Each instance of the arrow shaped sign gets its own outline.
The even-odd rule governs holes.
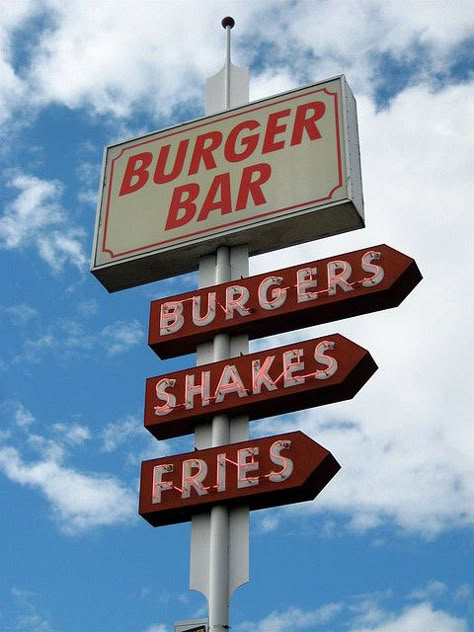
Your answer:
[[[398,306],[422,278],[416,263],[413,259],[385,245],[377,246],[263,274],[153,301],[150,311],[149,344],[162,359],[194,352],[196,345],[210,339],[218,333],[224,332],[230,335],[247,334],[253,339],[287,331],[290,323],[292,330]]]
[[[147,379],[145,398],[145,426],[158,440],[192,433],[196,424],[209,420],[218,413],[233,415],[248,414],[250,419],[273,416],[352,398],[378,368],[369,352],[339,334],[329,336],[204,365]]]
[[[190,520],[193,514],[207,510],[218,502],[232,506],[243,504],[248,505],[252,510],[300,502],[314,499],[339,470],[340,466],[329,451],[298,430],[289,433],[156,459],[143,462],[141,472],[139,510],[140,515],[154,526],[166,525]]]

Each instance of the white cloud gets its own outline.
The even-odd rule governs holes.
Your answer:
[[[126,460],[128,465],[139,466],[142,461],[157,458],[168,455],[173,451],[168,441],[158,441],[149,433],[143,428],[143,420],[133,415],[129,415],[122,419],[111,422],[104,427],[101,433],[102,445],[102,450],[107,453],[117,452],[120,449],[126,449]]]
[[[15,424],[22,428],[27,428],[33,424],[35,420],[35,418],[31,412],[21,403],[18,403],[15,413]]]
[[[368,626],[353,628],[353,632],[398,632],[405,630],[412,632],[425,632],[428,630],[431,632],[468,632],[467,622],[440,610],[434,610],[430,603],[422,603],[407,608],[399,615],[388,616],[385,621],[378,623],[373,626]]]
[[[21,325],[25,325],[31,320],[38,316],[38,311],[34,308],[26,304],[20,304],[16,305],[12,305],[8,307],[4,308],[4,312],[10,317],[14,324]]]
[[[195,68],[211,61],[213,51],[209,45],[200,48],[200,55],[195,55],[196,46],[204,42],[214,8],[189,2],[180,3],[180,7],[165,4],[141,3],[132,7],[124,3],[118,12],[108,3],[85,2],[68,4],[50,2],[51,14],[54,18],[54,27],[41,42],[29,71],[29,80],[38,103],[58,102],[71,107],[79,107],[89,103],[97,112],[126,117],[131,111],[132,105],[162,112],[169,112],[181,87],[187,86],[184,100],[198,93],[200,88],[196,80]],[[183,37],[179,49],[165,46],[170,31],[176,30],[176,11],[186,10],[187,23],[181,22],[182,32],[192,36]],[[62,81],[65,72],[70,79],[66,82]],[[182,64],[183,59],[187,59],[187,65]]]
[[[141,436],[143,432],[143,425],[140,420],[133,416],[129,416],[124,419],[106,425],[102,431],[103,449],[106,452],[113,452],[121,445],[129,443],[130,440],[137,436]]]
[[[58,434],[61,440],[67,444],[74,445],[80,445],[91,438],[90,430],[85,426],[73,423],[57,423],[52,425],[53,430]]]
[[[260,523],[260,527],[262,531],[266,533],[270,533],[274,531],[278,528],[279,524],[278,516],[273,513],[265,512],[261,519]]]
[[[0,83],[0,125],[8,121],[12,112],[20,108],[27,86],[23,79],[19,77],[13,66],[13,53],[12,38],[17,28],[26,20],[31,16],[35,2],[19,0],[18,2],[14,2],[2,3],[2,18],[0,24],[0,75],[3,79]]]
[[[61,271],[66,263],[68,262],[74,265],[80,270],[84,270],[87,262],[81,239],[86,233],[81,229],[68,229],[64,231],[53,231],[37,237],[37,244],[40,256],[46,261],[55,272]]]
[[[465,601],[470,599],[472,594],[472,590],[470,585],[466,583],[464,583],[456,590],[455,595],[454,595],[456,600],[461,601]],[[474,600],[471,605],[473,609],[474,607]]]
[[[97,184],[100,176],[101,170],[100,162],[89,162],[85,160],[80,164],[76,170],[78,179],[81,185],[81,187],[78,193],[78,200],[83,203],[92,206],[95,210],[97,203]],[[91,148],[85,147],[86,153],[93,152],[96,158],[99,156],[95,147]]]
[[[67,534],[74,535],[102,526],[106,526],[133,521],[136,511],[136,496],[116,478],[105,474],[86,474],[65,466],[59,460],[59,454],[49,455],[41,461],[25,461],[16,448],[9,446],[0,448],[0,469],[10,480],[19,484],[39,489],[49,502],[53,515],[62,531]]]
[[[274,20],[259,20],[253,28],[259,30],[258,37],[249,36],[250,57],[254,54],[251,42],[257,42],[260,50],[264,41],[267,47],[263,55],[266,68],[254,81],[253,96],[259,98],[273,93],[267,91],[275,81],[274,76],[287,76],[291,79],[283,89],[314,80],[345,73],[358,93],[373,94],[385,73],[380,67],[381,55],[388,55],[418,78],[424,77],[436,82],[452,61],[453,52],[456,46],[473,35],[470,3],[465,1],[453,5],[432,0],[421,0],[410,3],[410,11],[402,4],[364,0],[357,1],[357,11],[352,0],[343,0],[337,3],[329,1],[315,3],[311,0],[302,0],[294,3],[287,3]],[[267,8],[275,9],[275,3],[267,3]],[[423,47],[423,59],[420,59],[420,47]],[[274,74],[272,66],[278,68]]]
[[[40,614],[36,603],[37,599],[37,595],[30,591],[21,588],[13,587],[11,591],[12,602],[14,607],[15,613],[11,626],[5,622],[9,630],[21,632],[52,632],[53,629],[49,622]]]
[[[295,632],[299,630],[313,630],[317,627],[327,624],[343,609],[343,604],[333,603],[327,604],[317,609],[309,611],[304,611],[298,608],[290,608],[285,611],[275,611],[259,622],[245,622],[236,626],[236,632],[284,632],[291,630]]]
[[[227,1],[224,10],[220,3],[199,3],[189,0],[171,3],[136,2],[132,5],[121,1],[119,11],[113,3],[97,3],[90,0],[65,3],[54,0],[45,0],[41,3],[22,2],[18,11],[9,10],[0,27],[0,69],[4,85],[0,97],[3,121],[24,107],[26,93],[30,107],[38,109],[53,103],[72,108],[87,107],[88,111],[115,117],[125,117],[140,109],[167,117],[176,106],[195,108],[195,103],[202,103],[204,80],[220,69],[224,58],[224,34],[219,24],[225,11],[237,20],[233,35],[234,63],[241,65],[252,63],[256,66],[252,87],[253,99],[298,84],[346,72],[358,89],[370,93],[377,84],[377,55],[386,51],[421,75],[426,74],[435,77],[448,65],[454,48],[472,33],[469,1],[459,0],[454,5],[433,0],[412,1],[408,12],[402,4],[368,0],[359,0],[356,11],[351,0],[315,2],[311,0],[281,3],[275,0],[244,3],[237,0]],[[38,39],[31,42],[29,53],[20,69],[12,56],[12,38],[30,36],[31,19],[40,10],[46,20]],[[420,63],[419,45],[424,47],[423,56],[427,63]],[[181,43],[178,47],[168,33],[175,33]]]
[[[80,314],[84,316],[92,316],[98,313],[99,309],[99,305],[97,300],[91,299],[89,300],[84,300],[78,303],[77,307]]]
[[[132,347],[143,341],[144,333],[141,325],[138,321],[134,320],[129,322],[124,322],[118,321],[105,327],[101,332],[100,339],[105,347],[108,356],[113,356],[126,351]]]
[[[395,597],[390,590],[385,592],[360,595],[355,595],[348,599],[337,603],[329,603],[312,610],[305,610],[293,607],[272,612],[260,621],[245,621],[236,625],[236,632],[293,632],[302,631],[313,632],[331,629],[346,629],[357,632],[468,632],[467,621],[435,606],[430,601],[423,601],[396,609],[388,610],[387,603]]]
[[[169,630],[166,626],[162,624],[157,624],[159,625],[151,625],[153,626],[147,628],[145,632],[169,632]]]
[[[53,335],[48,333],[39,336],[38,338],[27,338],[23,345],[23,350],[15,355],[13,362],[15,364],[32,363],[34,364],[39,363],[45,353],[56,348],[57,342]]]
[[[41,429],[36,421],[35,428],[37,432],[32,432],[30,427],[35,419],[22,403],[6,401],[0,407],[10,419],[10,427],[16,431],[0,437],[0,473],[15,483],[39,490],[48,502],[53,516],[64,533],[74,535],[99,527],[133,521],[136,515],[136,493],[114,476],[104,473],[82,472],[65,464],[66,459],[70,457],[71,450],[91,439],[91,432],[86,426],[72,422],[52,423]]]
[[[429,582],[427,586],[423,588],[418,589],[411,592],[409,596],[414,599],[421,600],[425,600],[433,598],[438,596],[446,592],[447,588],[446,584],[438,580],[434,580]]]
[[[334,511],[348,514],[351,526],[363,531],[392,520],[403,528],[431,537],[454,526],[467,527],[474,525],[474,466],[471,447],[474,443],[472,416],[474,389],[472,315],[471,297],[468,288],[474,271],[471,244],[474,227],[472,212],[473,190],[471,172],[473,102],[471,85],[463,84],[434,92],[424,85],[404,90],[385,111],[377,112],[369,99],[359,98],[361,146],[366,204],[367,229],[278,252],[278,266],[292,265],[386,242],[416,259],[425,278],[399,308],[322,326],[266,341],[266,347],[338,331],[370,351],[380,368],[352,401],[323,407],[283,419],[254,423],[254,429],[261,433],[302,429],[333,452],[343,468],[314,503],[306,503],[290,510],[295,514]],[[252,273],[275,268],[274,254],[254,258]]]
[[[0,247],[9,250],[32,246],[36,247],[41,258],[45,260],[55,272],[60,271],[66,263],[71,263],[81,270],[85,268],[86,260],[81,240],[85,233],[82,229],[69,226],[67,215],[59,203],[63,192],[62,185],[57,181],[49,181],[28,175],[15,175],[7,181],[7,187],[17,191],[16,197],[6,205],[5,211],[0,218]]]
[[[105,354],[109,359],[127,352],[143,341],[144,335],[142,326],[136,320],[130,321],[117,321],[96,332],[86,329],[83,324],[74,320],[63,320],[58,323],[48,323],[46,331],[39,331],[35,337],[29,337],[24,340],[21,350],[17,352],[12,361],[15,364],[37,364],[43,360],[48,353],[65,358],[72,357],[76,355],[85,356],[98,347],[105,349]],[[93,313],[94,305],[86,306],[84,311]],[[79,312],[84,313],[83,309],[79,306]]]
[[[57,181],[44,181],[34,176],[18,175],[7,182],[7,186],[18,191],[16,198],[7,206],[7,210],[0,220],[0,236],[4,248],[10,249],[17,248],[29,241],[40,231],[53,225],[64,221],[64,214],[58,202],[62,194],[62,185]]]
[[[410,3],[410,11],[406,11],[401,5],[389,3],[381,3],[381,8],[387,22],[393,22],[398,29],[393,34],[393,40],[389,43],[394,46],[398,44],[401,50],[409,37],[417,36],[423,41],[435,43],[439,46],[449,46],[468,37],[473,35],[473,24],[468,18],[472,11],[472,6],[468,0],[462,0],[456,3],[455,10],[449,10],[449,6],[437,0],[415,0]],[[400,37],[401,32],[404,36]]]

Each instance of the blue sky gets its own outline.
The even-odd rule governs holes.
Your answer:
[[[207,615],[204,597],[188,590],[189,524],[154,529],[137,516],[139,466],[143,459],[190,450],[190,438],[158,442],[143,428],[144,378],[195,364],[193,356],[161,362],[147,346],[148,310],[151,299],[192,289],[198,282],[193,274],[109,295],[88,271],[103,146],[203,115],[205,82],[223,63],[225,37],[219,21],[226,15],[234,16],[233,62],[250,68],[252,100],[345,73],[358,104],[367,229],[251,259],[252,274],[282,267],[385,243],[415,258],[425,278],[399,308],[278,336],[258,344],[268,347],[338,332],[370,350],[380,369],[352,401],[252,423],[252,433],[264,436],[299,428],[331,450],[343,468],[315,502],[253,513],[251,520],[251,582],[236,591],[231,606],[232,629],[237,632],[466,632],[474,627],[474,439],[472,416],[472,222],[473,12],[470,3],[429,0],[395,3],[374,0],[214,2],[0,0],[0,255],[3,273],[0,300],[0,494],[2,503],[0,573],[0,630],[7,632],[170,632],[174,621]]]

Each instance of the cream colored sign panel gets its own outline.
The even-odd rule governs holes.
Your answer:
[[[93,271],[109,290],[115,290],[195,269],[200,255],[210,252],[222,244],[248,243],[250,252],[261,252],[363,226],[355,104],[343,76],[332,80],[112,146],[106,149],[103,187],[95,240]],[[334,220],[329,212],[314,215],[315,210],[333,208]],[[304,223],[296,219],[304,216]]]

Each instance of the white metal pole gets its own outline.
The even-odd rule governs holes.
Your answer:
[[[232,17],[227,17],[222,20],[222,25],[226,31],[226,47],[225,70],[225,93],[224,97],[225,101],[225,109],[230,109],[230,92],[231,70],[231,30],[235,23]]]
[[[208,600],[209,614],[209,632],[224,632],[229,629],[229,512],[226,506],[218,505],[211,509],[210,523],[209,574],[209,596]],[[230,72],[231,30],[235,23],[232,18],[228,17],[221,22],[226,31],[226,45],[224,93],[225,110],[230,109]],[[229,418],[225,415],[218,415],[212,419],[212,447],[228,444],[230,440],[230,425]],[[215,274],[216,284],[231,280],[230,252],[228,247],[222,246],[216,251],[216,263]],[[214,340],[214,361],[230,358],[230,337],[225,334],[218,334]]]
[[[209,632],[226,632],[230,630],[229,619],[229,601],[234,590],[249,580],[249,509],[245,506],[229,509],[224,505],[217,505],[207,514],[197,514],[192,518],[190,587],[203,593],[208,598],[209,616]],[[230,16],[222,19],[222,25],[226,32],[226,51],[224,67],[213,77],[208,80],[206,92],[206,114],[210,114],[248,102],[248,69],[233,66],[231,62],[231,30],[236,22]],[[213,254],[201,257],[199,263],[199,287],[206,287],[248,276],[248,248],[243,245],[233,247],[221,246]],[[195,432],[195,445],[198,450],[248,440],[249,431],[248,415],[232,418],[232,423],[227,415],[219,415],[214,417],[211,423],[197,425]],[[248,335],[233,336],[218,334],[212,342],[197,345],[197,365],[222,360],[248,352]]]
[[[225,505],[217,505],[211,508],[210,524],[209,595],[208,601],[209,609],[209,632],[224,632],[229,629],[229,600],[228,596],[229,574],[229,511]],[[230,440],[230,422],[227,415],[217,415],[212,419],[211,436],[212,447],[229,444]],[[228,247],[223,246],[217,250],[216,255],[215,280],[217,284],[231,280],[230,255]],[[230,358],[230,337],[225,334],[218,334],[214,339],[214,361]],[[228,32],[231,27],[227,27]]]

